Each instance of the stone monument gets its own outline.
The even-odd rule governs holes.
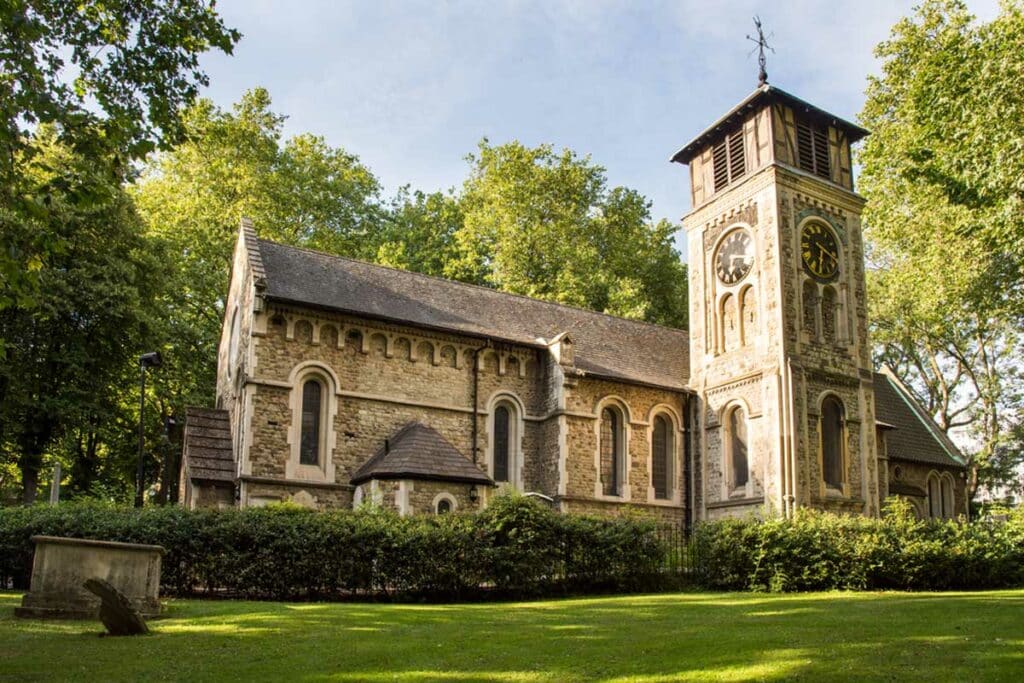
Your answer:
[[[166,550],[162,546],[46,536],[32,536],[35,552],[29,593],[23,597],[22,605],[15,610],[16,616],[37,618],[90,619],[98,618],[101,604],[99,597],[86,589],[83,584],[90,579],[104,580],[126,597],[133,607],[144,617],[154,617],[160,614],[159,594],[161,559]]]

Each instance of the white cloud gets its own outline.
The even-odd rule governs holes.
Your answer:
[[[757,65],[745,36],[752,31],[751,16],[759,13],[776,49],[767,66],[771,82],[842,116],[854,117],[862,104],[866,75],[877,68],[872,51],[898,17],[910,11],[911,1],[809,2],[764,3],[745,0],[715,3],[693,0],[646,2],[567,0],[563,2],[427,2],[289,2],[222,0],[217,7],[228,22],[246,34],[232,58],[212,56],[205,61],[213,82],[208,94],[226,107],[249,86],[268,86],[278,111],[288,115],[288,132],[310,131],[359,154],[391,190],[406,182],[427,190],[459,184],[465,173],[463,157],[483,134],[499,141],[516,137],[529,144],[548,142],[589,153],[608,169],[611,182],[635,187],[654,200],[654,215],[678,219],[688,206],[684,169],[666,162],[670,153],[756,86]],[[996,0],[971,4],[984,19],[995,15]]]

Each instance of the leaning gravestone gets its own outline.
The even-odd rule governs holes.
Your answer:
[[[146,622],[128,598],[106,581],[93,578],[84,582],[84,587],[99,597],[101,601],[99,615],[102,622],[111,636],[145,635],[149,633]]]
[[[32,536],[35,547],[30,589],[15,612],[20,617],[44,617],[70,619],[94,619],[100,616],[101,599],[84,587],[85,582],[90,579],[99,579],[107,582],[127,599],[132,607],[145,617],[154,617],[160,614],[159,592],[161,559],[165,551],[161,546],[45,536]]]

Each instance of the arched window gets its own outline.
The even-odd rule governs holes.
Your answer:
[[[670,499],[670,480],[672,469],[671,465],[673,448],[673,440],[671,422],[663,415],[659,415],[654,418],[652,432],[651,476],[655,499]]]
[[[506,482],[510,481],[509,472],[509,453],[511,438],[510,430],[511,426],[509,408],[503,404],[497,407],[494,412],[494,433],[493,478],[495,482]]]
[[[954,498],[952,481],[948,476],[944,476],[941,481],[942,514],[943,518],[952,519],[955,515]]]
[[[305,361],[295,366],[289,376],[290,391],[289,396],[290,419],[287,434],[289,449],[288,459],[285,463],[285,478],[331,482],[335,481],[334,453],[336,445],[335,421],[337,416],[336,388],[338,384],[337,377],[328,365],[311,361]]]
[[[934,518],[942,518],[941,488],[938,476],[933,473],[928,477],[928,491],[929,517]]]
[[[730,351],[738,348],[741,342],[740,337],[736,297],[731,294],[727,294],[722,301],[722,345],[724,351]]]
[[[753,286],[744,289],[741,295],[741,303],[742,339],[742,345],[746,346],[752,343],[756,337],[757,333],[757,310],[756,299]]]
[[[809,333],[813,336],[817,334],[817,323],[818,293],[817,286],[812,280],[805,280],[802,293],[802,305],[803,311],[802,326],[803,330]]]
[[[844,481],[843,470],[844,455],[843,451],[844,431],[844,413],[842,405],[837,398],[829,396],[822,403],[820,422],[822,458],[822,475],[826,486],[838,489],[842,489]]]
[[[315,379],[309,379],[303,384],[301,425],[300,464],[318,466],[320,462],[322,399],[323,391],[321,382]]]
[[[728,479],[730,490],[745,488],[749,480],[748,442],[746,421],[744,412],[741,407],[737,406],[728,411],[726,418],[726,443],[728,455],[729,469]]]
[[[433,500],[433,509],[435,514],[440,515],[447,514],[453,512],[458,508],[455,500],[451,494],[447,492],[442,492],[437,494]]]
[[[822,329],[822,335],[827,342],[833,343],[837,341],[836,310],[837,306],[836,291],[831,287],[825,287],[822,294],[821,303]]]
[[[606,406],[601,413],[600,438],[600,476],[604,495],[620,496],[620,479],[622,456],[622,427],[620,415],[615,409]]]

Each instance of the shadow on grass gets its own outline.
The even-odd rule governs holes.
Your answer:
[[[673,594],[495,604],[415,605],[171,601],[168,617],[157,622],[154,636],[134,639],[95,638],[99,625],[76,622],[24,622],[10,616],[18,597],[0,593],[0,678],[151,680],[190,678],[205,680],[289,679],[359,681],[654,681],[846,678],[864,680],[921,679],[1008,680],[1024,671],[1024,590],[986,593],[914,594],[886,593],[824,593],[780,596],[740,594]]]

